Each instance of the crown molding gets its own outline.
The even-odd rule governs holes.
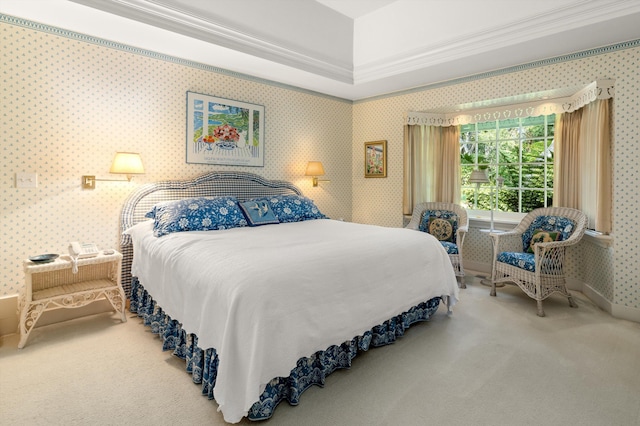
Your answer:
[[[87,6],[113,14],[131,19],[220,46],[272,61],[344,83],[353,84],[353,68],[351,64],[342,64],[311,56],[261,39],[235,29],[228,28],[221,23],[205,19],[151,0],[69,0],[75,3]]]
[[[410,88],[379,86],[376,82],[358,86],[329,80],[320,80],[305,72],[287,74],[287,78],[280,78],[270,69],[261,73],[262,67],[259,65],[250,69],[241,66],[234,69],[223,68],[225,61],[208,61],[206,55],[196,54],[186,46],[174,45],[165,50],[157,44],[142,44],[119,42],[117,37],[103,31],[92,36],[88,26],[98,23],[99,13],[85,15],[81,9],[91,10],[73,0],[52,0],[42,3],[42,7],[37,10],[41,13],[31,15],[25,12],[25,3],[16,1],[11,8],[11,2],[3,3],[0,7],[0,22],[25,27],[33,30],[51,33],[56,35],[152,58],[255,82],[297,91],[338,101],[356,104],[450,86],[509,74],[546,66],[640,47],[640,39],[603,44],[599,47],[577,50],[569,54],[550,55],[543,59],[533,61],[524,59],[520,64],[511,66],[494,63],[494,69],[487,71],[467,70],[467,75],[431,78],[432,82],[426,81],[404,86]],[[135,26],[123,21],[121,29],[116,20],[107,20],[108,28],[117,28],[125,34],[131,33],[133,28],[148,39],[165,41],[160,30],[150,27],[146,33],[143,25]],[[49,21],[47,13],[57,18],[53,20],[59,26],[41,23]],[[282,75],[288,71],[284,65],[277,69]],[[86,25],[82,26],[72,25],[74,19]],[[639,14],[631,14],[628,18],[633,19]],[[430,76],[428,69],[423,72]],[[71,19],[63,20],[60,16]],[[206,44],[198,39],[198,43]],[[24,15],[33,17],[28,19]]]
[[[398,53],[380,60],[354,67],[354,83],[358,84],[370,82],[422,69],[479,54],[497,50],[547,36],[552,36],[568,30],[576,29],[586,25],[640,13],[640,3],[636,0],[621,0],[614,3],[609,2],[605,3],[592,0],[580,0],[570,5],[504,26],[499,29],[474,32],[445,42]]]
[[[293,85],[279,82],[239,72],[233,71],[199,62],[175,56],[116,42],[53,26],[36,22],[26,19],[0,13],[0,23],[5,23],[51,34],[58,36],[93,44],[103,47],[122,51],[180,65],[254,82],[281,88],[346,103],[353,103],[352,100],[312,90],[306,89]]]

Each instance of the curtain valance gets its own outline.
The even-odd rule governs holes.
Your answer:
[[[586,105],[598,99],[608,99],[614,97],[614,80],[601,79],[591,83],[573,95],[568,97],[509,105],[449,113],[409,112],[405,118],[405,124],[412,125],[451,126],[490,121],[530,117],[576,111]]]

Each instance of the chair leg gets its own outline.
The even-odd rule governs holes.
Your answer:
[[[456,279],[458,280],[458,284],[459,288],[464,289],[468,288],[467,287],[466,284],[464,280],[464,276],[457,276]]]
[[[496,297],[496,283],[492,279],[491,286],[490,296],[492,296]]]
[[[544,317],[545,315],[542,305],[542,300],[537,300],[537,315],[541,317]]]
[[[574,301],[572,296],[569,295],[568,298],[569,303],[570,307],[575,308],[579,307],[578,306]]]
[[[451,301],[450,296],[443,296],[445,297],[445,301],[447,309],[447,314],[452,314],[451,303]]]

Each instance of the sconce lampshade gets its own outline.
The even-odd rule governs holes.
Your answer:
[[[119,174],[126,174],[128,179],[131,179],[131,175],[136,174],[144,174],[144,169],[141,158],[139,153],[123,152],[117,152],[114,158],[110,169],[110,173]]]
[[[484,183],[488,183],[490,182],[486,170],[480,170],[476,169],[478,170],[473,170],[469,180],[470,183],[478,183],[476,184]]]
[[[317,161],[309,161],[306,170],[305,175],[308,176],[322,176],[325,174],[323,166],[321,162]]]
[[[321,162],[317,161],[309,161],[305,173],[306,176],[312,176],[312,186],[317,187],[319,181],[325,182],[329,182],[329,180],[319,180],[317,176],[322,176],[325,174],[323,166]]]

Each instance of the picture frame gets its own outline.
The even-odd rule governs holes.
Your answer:
[[[209,164],[243,166],[264,167],[264,147],[265,111],[264,106],[187,91],[186,138],[186,162],[193,164]]]
[[[387,175],[387,140],[381,140],[379,141],[365,142],[364,147],[364,164],[365,178],[385,178]]]

